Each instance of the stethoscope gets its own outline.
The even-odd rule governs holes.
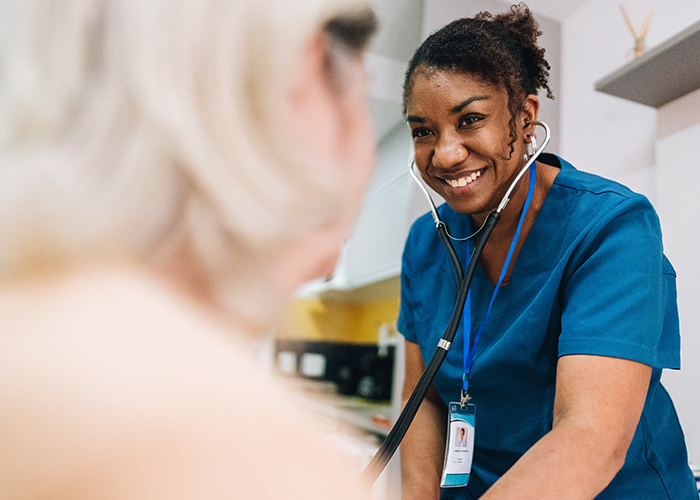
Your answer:
[[[428,200],[436,227],[437,232],[448,253],[458,279],[459,285],[455,308],[449,323],[435,351],[399,417],[376,453],[363,472],[361,479],[367,484],[373,484],[382,472],[400,444],[449,350],[457,332],[473,276],[486,243],[508,202],[513,191],[520,180],[548,145],[551,135],[549,125],[540,121],[529,121],[534,125],[541,126],[545,132],[545,138],[538,148],[533,134],[531,137],[532,151],[526,162],[512,182],[496,209],[489,214],[481,227],[474,233],[464,238],[456,238],[450,235],[447,225],[440,219],[436,206],[429,192],[415,171],[415,160],[410,163],[409,172]],[[471,240],[479,236],[474,246],[466,271],[464,271],[451,240],[462,241]]]

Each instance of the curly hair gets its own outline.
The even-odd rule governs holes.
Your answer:
[[[406,114],[416,74],[424,71],[439,70],[472,75],[495,86],[504,88],[508,96],[508,105],[511,116],[511,152],[516,138],[516,117],[527,95],[537,95],[539,89],[546,89],[548,98],[554,98],[548,83],[550,66],[544,57],[545,49],[537,46],[537,39],[542,33],[537,22],[529,9],[524,3],[512,6],[508,12],[493,16],[490,12],[481,12],[474,17],[455,20],[427,38],[416,52],[410,62],[405,76],[403,98],[403,110]]]

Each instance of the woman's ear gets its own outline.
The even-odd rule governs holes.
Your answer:
[[[540,103],[538,98],[534,95],[527,95],[523,103],[522,110],[522,116],[524,121],[523,126],[523,135],[526,137],[535,133],[535,125],[531,124],[531,122],[537,120],[539,111]]]

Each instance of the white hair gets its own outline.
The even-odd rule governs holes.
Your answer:
[[[292,71],[310,37],[335,16],[367,7],[365,0],[6,0],[0,2],[4,27],[0,40],[0,281],[20,276],[39,268],[107,258],[155,262],[187,239],[191,243],[196,263],[214,280],[254,273],[255,262],[300,233],[331,222],[344,208],[343,173],[305,159],[288,141],[276,116]]]

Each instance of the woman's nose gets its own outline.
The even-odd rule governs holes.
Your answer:
[[[461,141],[454,137],[446,136],[441,136],[438,141],[435,148],[432,160],[433,166],[440,169],[449,169],[466,160],[469,156],[469,152],[465,144]]]

